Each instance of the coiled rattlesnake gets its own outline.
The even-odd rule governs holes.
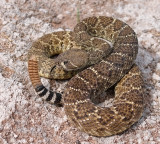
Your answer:
[[[141,74],[138,68],[134,63],[138,50],[138,41],[135,32],[126,24],[120,20],[109,17],[100,16],[98,17],[93,17],[87,18],[78,23],[74,29],[74,32],[57,32],[43,36],[33,44],[29,52],[29,57],[28,66],[30,78],[35,89],[39,95],[46,100],[58,105],[61,104],[61,94],[47,90],[40,81],[39,75],[49,78],[60,79],[67,79],[71,77],[66,87],[63,95],[64,107],[65,112],[70,121],[79,129],[93,136],[108,136],[120,133],[127,129],[139,119],[143,111],[143,82]],[[115,84],[117,81],[118,83],[115,88],[115,98],[112,106],[103,108],[96,105],[90,100],[100,96],[100,94]],[[60,54],[55,60],[49,59],[51,57],[56,54]],[[109,45],[105,40],[111,42],[112,46]]]

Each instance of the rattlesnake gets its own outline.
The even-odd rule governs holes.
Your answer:
[[[71,123],[81,130],[93,136],[108,136],[120,133],[127,129],[141,117],[143,110],[143,80],[139,68],[134,63],[138,50],[138,41],[135,32],[125,23],[117,19],[110,17],[100,16],[98,17],[90,17],[83,20],[76,25],[73,32],[58,32],[46,35],[34,42],[29,52],[29,57],[28,66],[30,78],[34,87],[38,94],[46,100],[58,105],[61,104],[61,94],[47,90],[40,81],[39,75],[49,78],[62,79],[66,79],[72,77],[69,81],[65,89],[63,96],[63,103],[65,112]],[[95,105],[92,101],[92,99],[96,99],[96,97],[100,97],[102,92],[113,86],[117,81],[118,83],[115,88],[115,98],[112,105],[105,108]],[[53,60],[47,58],[60,53],[60,55],[57,59]],[[111,42],[112,47],[105,41],[101,39],[104,39]]]

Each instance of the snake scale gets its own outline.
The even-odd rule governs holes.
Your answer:
[[[143,81],[141,73],[138,67],[134,63],[134,61],[138,52],[138,41],[135,33],[131,27],[125,23],[117,19],[111,17],[99,16],[97,17],[91,17],[84,19],[75,26],[74,31],[67,32],[67,31],[56,32],[45,35],[34,42],[28,54],[29,58],[28,63],[28,68],[29,74],[32,84],[39,96],[48,101],[57,105],[63,104],[65,112],[69,120],[74,126],[90,135],[101,137],[104,136],[109,136],[121,133],[127,129],[137,121],[138,121],[142,114],[143,110]],[[71,78],[67,84],[63,94],[47,90],[40,81],[40,76],[57,79],[66,79]],[[113,86],[115,84],[114,96],[115,94],[114,100],[111,106],[103,107],[97,106],[93,100],[100,96],[103,92]],[[52,56],[59,54],[57,58],[52,59]]]

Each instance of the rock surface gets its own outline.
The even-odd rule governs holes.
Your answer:
[[[66,1],[52,0],[47,1],[39,0],[1,0],[0,5],[0,89],[0,143],[3,144],[109,144],[113,143],[122,144],[156,144],[160,143],[160,133],[159,129],[160,125],[160,14],[160,0],[155,0],[150,1],[138,0],[123,1],[117,0],[103,0],[99,1],[95,0],[64,0]],[[126,22],[128,24],[134,29],[137,34],[139,42],[139,53],[136,62],[139,65],[144,77],[146,91],[145,92],[145,110],[141,119],[128,130],[122,134],[104,138],[99,138],[93,137],[79,131],[75,128],[71,126],[66,117],[63,108],[57,108],[45,102],[38,98],[34,91],[28,76],[27,69],[27,52],[31,45],[31,43],[42,35],[62,29],[73,29],[73,28],[77,22],[77,12],[78,8],[80,12],[80,19],[88,17],[101,15],[112,16]],[[52,88],[56,90],[63,90],[65,82],[58,82],[42,79],[48,87],[50,82]]]

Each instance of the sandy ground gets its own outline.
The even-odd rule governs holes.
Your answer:
[[[79,0],[79,5],[77,0],[51,0],[47,1],[39,0],[1,0],[0,3],[0,80],[0,144],[110,144],[114,143],[119,144],[156,144],[160,143],[160,59],[160,0],[99,0]],[[66,117],[63,108],[57,108],[45,102],[38,98],[34,91],[28,76],[27,69],[27,53],[33,41],[44,34],[52,32],[60,28],[72,30],[77,22],[77,9],[80,8],[80,13],[81,19],[91,16],[105,15],[106,16],[112,16],[126,22],[134,29],[137,34],[139,42],[139,53],[136,62],[142,71],[145,83],[145,109],[142,118],[128,130],[122,134],[104,138],[99,138],[93,137],[79,131],[75,128],[71,126]],[[48,82],[46,86],[49,86],[49,81],[54,89],[59,90],[62,88],[64,83],[60,82],[50,81],[43,79],[44,82]]]

